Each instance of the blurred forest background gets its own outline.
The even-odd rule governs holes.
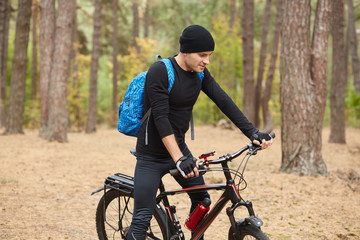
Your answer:
[[[215,51],[208,67],[214,77],[246,115],[260,129],[268,132],[280,126],[282,141],[294,143],[283,147],[283,161],[281,169],[307,175],[326,175],[326,167],[321,158],[321,131],[323,126],[331,126],[330,142],[345,143],[345,127],[360,127],[360,65],[357,46],[359,32],[360,1],[346,0],[306,0],[302,1],[274,0],[127,0],[0,0],[0,6],[0,99],[0,127],[5,134],[23,133],[23,128],[39,128],[39,135],[51,141],[67,142],[67,131],[95,132],[97,124],[105,124],[115,128],[117,121],[117,111],[126,89],[133,77],[145,70],[155,61],[155,56],[170,57],[178,53],[179,49],[178,39],[183,29],[190,24],[203,25],[212,33],[216,43]],[[225,118],[221,111],[202,93],[194,108],[194,121],[199,124],[214,124]]]

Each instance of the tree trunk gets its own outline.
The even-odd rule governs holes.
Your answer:
[[[69,66],[71,47],[71,40],[73,16],[76,7],[73,0],[66,1],[58,1],[58,12],[56,22],[56,30],[54,54],[53,65],[51,71],[51,78],[49,88],[49,111],[48,126],[46,134],[46,139],[50,141],[67,142],[68,117],[67,98],[67,86],[69,75]]]
[[[32,59],[31,78],[31,98],[32,100],[36,100],[37,93],[38,77],[38,73],[37,69],[38,63],[37,65],[38,60],[37,53],[37,29],[38,23],[37,18],[38,20],[38,13],[37,15],[38,9],[37,0],[33,0],[32,6],[33,10],[32,23]]]
[[[6,95],[7,75],[7,69],[8,47],[9,24],[11,11],[10,0],[6,0],[4,1],[0,1],[0,58],[0,128],[6,126]]]
[[[18,0],[18,12],[16,24],[16,28],[15,45],[12,69],[10,92],[9,103],[9,108],[7,124],[5,134],[16,134],[20,133],[23,134],[23,129],[22,129],[24,109],[25,95],[25,87],[27,64],[28,58],[27,51],[29,39],[30,24],[31,16],[31,4],[32,4],[30,0]]]
[[[328,79],[327,70],[327,63],[328,61],[327,56],[328,44],[331,24],[332,4],[332,0],[319,0],[317,4],[312,43],[311,66],[310,72],[315,88],[315,95],[314,101],[315,101],[313,117],[314,118],[313,125],[313,135],[315,135],[314,148],[314,163],[315,167],[322,175],[326,175],[327,169],[322,157],[322,133],[327,94],[327,83]]]
[[[321,157],[321,152],[314,146],[316,141],[319,141],[319,133],[315,130],[318,128],[316,115],[320,113],[320,109],[317,105],[316,98],[317,91],[313,74],[323,77],[323,59],[317,58],[326,56],[326,49],[322,48],[321,45],[314,44],[315,56],[311,56],[312,50],[310,44],[310,21],[311,9],[310,0],[305,1],[285,1],[282,31],[281,64],[281,77],[280,86],[282,117],[282,160],[281,171],[290,172],[294,172],[300,175],[309,175],[313,176],[322,175],[327,175],[326,167]],[[326,34],[322,35],[324,30],[319,30],[325,26],[319,25],[314,27],[316,28],[314,39],[319,38],[327,43]],[[322,8],[318,7],[317,15],[323,12],[325,7],[321,4]],[[329,24],[324,17],[324,22],[318,20],[318,24]],[[316,19],[323,18],[322,16],[316,16]],[[315,61],[314,67],[310,64]]]
[[[234,0],[230,0],[230,21],[229,19],[230,23],[229,24],[231,29],[233,29],[234,23],[235,23],[236,9],[236,1]]]
[[[243,43],[243,56],[244,80],[243,89],[244,87],[243,104],[243,109],[244,113],[251,122],[254,122],[255,118],[255,105],[254,98],[255,100],[254,77],[254,51],[253,47],[254,29],[254,4],[253,0],[244,0],[243,13],[242,26],[243,24],[242,30],[243,29],[242,35]]]
[[[137,50],[139,53],[139,47],[136,41],[137,38],[139,38],[139,15],[138,4],[138,0],[133,0],[132,11],[133,9],[133,45]]]
[[[333,17],[332,21],[333,49],[332,76],[332,80],[330,98],[330,106],[331,112],[330,127],[331,131],[329,139],[329,142],[336,143],[345,143],[345,112],[344,114],[345,105],[344,101],[346,89],[347,81],[347,52],[345,40],[345,31],[344,8],[344,0],[333,0]]]
[[[117,112],[118,112],[118,90],[117,82],[118,72],[118,63],[117,59],[118,51],[118,17],[117,13],[118,5],[118,0],[113,0],[113,82],[112,80],[113,85],[112,104],[112,125],[115,126],[117,121],[118,116]]]
[[[102,1],[100,0],[95,1],[94,24],[93,39],[92,56],[91,60],[90,87],[89,101],[88,112],[88,116],[86,128],[86,133],[92,133],[96,131],[97,109],[97,88],[98,68],[99,64],[100,46],[100,41],[101,19],[101,5]]]
[[[271,0],[267,0],[266,5],[264,10],[262,30],[261,40],[260,55],[260,60],[258,68],[257,80],[256,85],[254,102],[255,100],[255,117],[254,124],[256,127],[260,127],[260,108],[262,96],[262,84],[266,58],[267,52],[267,37],[269,26],[270,21],[269,21],[271,13]]]
[[[271,95],[272,86],[274,75],[278,53],[279,42],[283,11],[283,0],[277,0],[276,7],[276,18],[274,34],[272,49],[269,67],[267,74],[266,82],[264,90],[262,96],[262,109],[263,115],[264,127],[262,131],[270,133],[273,130],[274,126],[273,120],[271,114],[269,107],[269,103]]]
[[[72,47],[71,60],[72,72],[71,77],[72,75],[72,80],[73,101],[74,105],[72,106],[72,110],[74,113],[74,124],[77,131],[81,131],[80,130],[83,125],[81,121],[79,101],[80,96],[80,92],[79,87],[80,87],[79,78],[78,65],[76,60],[78,49],[79,43],[77,18],[77,14],[76,10],[75,10],[73,18],[72,37]],[[77,5],[75,0],[75,6]]]
[[[48,100],[49,86],[51,75],[51,70],[53,59],[54,48],[55,40],[55,0],[41,0],[40,3],[40,116],[40,123],[39,136],[44,137],[46,133],[48,121],[49,107]]]
[[[353,80],[353,82],[356,92],[360,94],[360,72],[359,59],[357,51],[357,40],[355,22],[354,11],[353,0],[348,0],[348,31],[349,43],[352,59]]]
[[[150,19],[150,0],[146,0],[146,4],[144,18],[144,38],[148,38],[149,36]]]

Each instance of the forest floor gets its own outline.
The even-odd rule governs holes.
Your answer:
[[[0,239],[80,239],[97,239],[95,227],[95,212],[101,193],[90,196],[91,192],[102,186],[104,178],[116,172],[121,172],[132,175],[136,159],[129,153],[129,149],[134,147],[136,139],[117,133],[114,129],[99,128],[96,134],[72,133],[68,135],[69,143],[48,142],[38,137],[38,130],[25,130],[25,135],[0,136]],[[277,137],[273,146],[250,159],[245,176],[249,187],[241,193],[243,198],[253,202],[255,212],[264,222],[263,231],[272,239],[338,239],[345,240],[360,239],[360,129],[347,129],[346,134],[347,145],[328,144],[329,128],[323,130],[323,147],[322,154],[328,169],[329,177],[301,177],[279,171],[281,160],[281,151],[280,130],[276,129]],[[236,130],[226,130],[209,126],[196,126],[196,141],[187,140],[188,145],[195,156],[216,149],[218,156],[233,152],[246,144],[248,140]],[[206,232],[206,239],[226,240],[229,226],[226,214],[222,212]],[[182,223],[184,222],[189,206],[188,197],[178,197],[169,199],[177,208]],[[223,175],[210,173],[205,175],[208,183],[221,182]],[[170,176],[165,176],[167,188],[179,188]],[[219,192],[212,192],[214,204]],[[232,165],[235,169],[240,158]]]

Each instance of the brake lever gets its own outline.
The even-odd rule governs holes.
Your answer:
[[[259,145],[257,145],[253,143],[249,143],[249,150],[247,154],[254,155],[256,155],[258,150],[261,150],[262,147]]]

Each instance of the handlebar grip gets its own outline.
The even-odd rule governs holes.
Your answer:
[[[180,173],[178,169],[173,169],[169,170],[170,175],[172,176],[176,176],[180,175]]]
[[[276,134],[275,136],[275,132],[272,132],[269,134],[271,138],[275,138]]]
[[[198,168],[200,174],[204,174],[206,170],[205,169],[204,162],[201,162],[200,160]],[[179,170],[175,168],[176,169],[173,169],[169,170],[170,175],[173,176],[177,176],[181,175]]]

